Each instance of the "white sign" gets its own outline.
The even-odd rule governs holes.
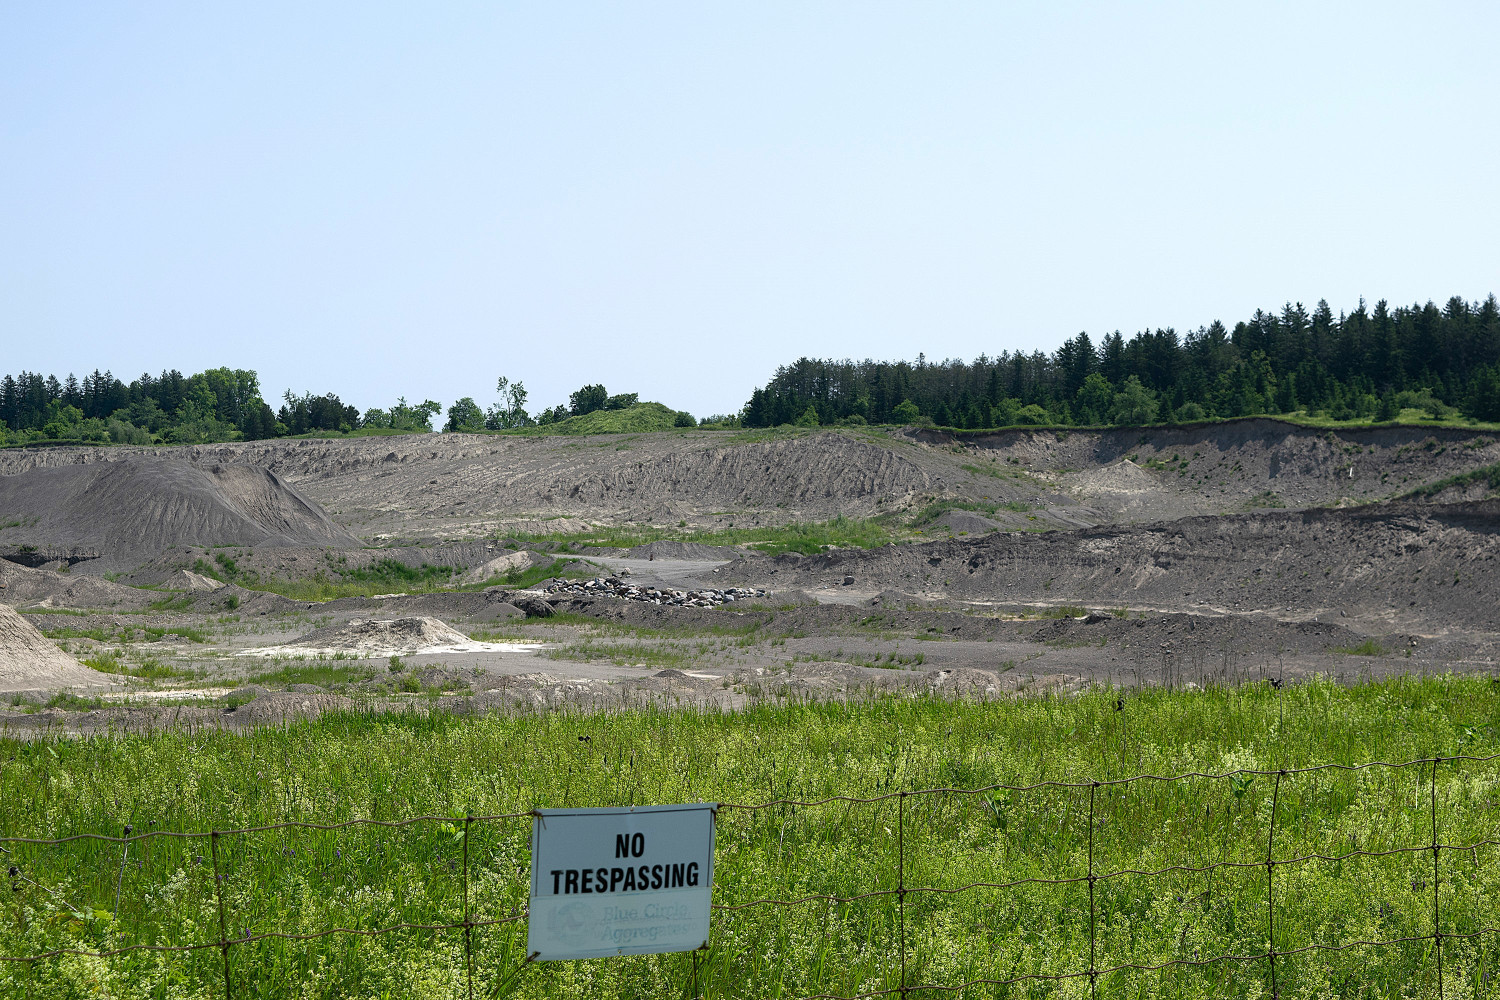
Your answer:
[[[709,935],[716,804],[538,810],[533,822],[532,865],[527,951],[542,961],[695,950],[707,943]]]

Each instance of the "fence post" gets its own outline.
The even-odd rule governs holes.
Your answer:
[[[1090,956],[1089,971],[1090,993],[1091,998],[1096,995],[1097,972],[1096,967],[1096,918],[1094,856],[1095,794],[1100,782],[1096,780],[1091,782],[1089,804],[1088,869],[1087,877],[1089,889],[1090,915]]]
[[[218,844],[219,832],[215,830],[210,834],[215,886],[221,933],[219,942],[222,958],[226,1000],[233,1000],[228,958],[229,948],[219,859]]]
[[[1286,774],[1284,769],[1278,771],[1273,792],[1273,803],[1268,832],[1267,869],[1268,933],[1268,948],[1267,955],[1270,965],[1271,991],[1272,1000],[1279,998],[1279,991],[1276,974],[1274,931],[1274,913],[1273,870],[1275,862],[1273,856],[1276,815],[1279,802],[1279,789],[1282,777]]]
[[[467,813],[464,822],[463,845],[462,892],[463,921],[465,940],[466,974],[469,1000],[473,1000],[472,924],[471,920],[468,895],[469,875],[469,834],[473,816]]]
[[[1437,831],[1436,803],[1437,775],[1439,761],[1436,757],[1433,761],[1431,789],[1431,813],[1433,880],[1433,903],[1434,939],[1437,963],[1438,997],[1442,1000],[1443,994],[1443,970],[1442,937],[1439,921],[1439,899],[1438,886],[1439,864],[1439,847]]]
[[[900,933],[901,967],[900,992],[903,999],[908,996],[907,975],[907,963],[905,917],[905,900],[906,890],[904,882],[904,804],[907,792],[903,790],[898,795],[898,914]]]
[[[134,827],[128,823],[123,829],[123,836],[122,853],[117,882],[117,892],[114,911],[114,918],[117,922],[123,882],[123,875],[128,857],[129,839]]]

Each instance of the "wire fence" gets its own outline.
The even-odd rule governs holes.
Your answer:
[[[1473,941],[1500,934],[1500,918],[1444,931],[1440,884],[1444,852],[1476,854],[1482,848],[1500,846],[1500,834],[1458,843],[1444,842],[1438,820],[1439,772],[1500,760],[1497,756],[1454,755],[1405,761],[1323,765],[1272,770],[1241,769],[1219,773],[1196,771],[1170,775],[1141,774],[1116,778],[898,790],[870,796],[786,797],[751,803],[719,803],[715,820],[722,824],[726,815],[752,816],[832,806],[895,806],[895,884],[844,895],[818,893],[713,904],[717,918],[755,910],[895,901],[897,962],[887,971],[891,985],[854,993],[803,993],[799,1000],[861,1000],[865,998],[951,995],[986,987],[1085,980],[1093,997],[1102,979],[1117,974],[1220,966],[1258,969],[1272,997],[1281,996],[1280,964],[1298,955],[1428,944],[1436,967],[1436,995],[1444,996],[1444,942]],[[138,942],[100,950],[61,947],[26,955],[0,955],[0,963],[38,964],[70,955],[106,960],[138,952],[220,952],[224,997],[251,996],[244,976],[238,982],[229,961],[233,950],[260,941],[302,942],[335,936],[370,937],[413,931],[462,932],[466,988],[471,999],[475,990],[475,931],[525,922],[524,907],[502,914],[476,915],[470,907],[470,839],[476,826],[530,822],[535,811],[459,816],[420,815],[398,820],[355,819],[329,824],[296,821],[213,831],[126,830],[119,836],[89,832],[54,838],[0,836],[0,852],[11,855],[17,846],[54,847],[88,841],[121,847],[120,884],[130,850],[160,838],[207,842],[212,863],[218,938],[188,943]],[[230,935],[220,843],[225,838],[294,830],[329,832],[359,828],[399,830],[426,824],[445,824],[461,831],[461,920],[444,922],[397,922],[375,927],[329,927],[310,932],[268,931]],[[1028,971],[1004,977],[974,977],[945,982],[924,981],[911,970],[908,924],[913,899],[1030,887],[1086,886],[1088,892],[1088,964],[1061,971]],[[1088,794],[1086,866],[1080,871],[999,881],[967,881],[949,886],[909,883],[913,805],[921,801],[983,799],[998,793],[1029,795],[1051,790]],[[1099,793],[1142,784],[1173,784],[1195,780],[1244,782],[1261,777],[1273,783],[1263,858],[1168,865],[1152,868],[1097,868],[1095,854]],[[1264,870],[1265,946],[1259,951],[1178,958],[1154,963],[1100,962],[1099,889],[1112,880]],[[1427,856],[1431,859],[1431,931],[1422,934],[1328,942],[1283,942],[1278,935],[1278,874],[1315,862],[1338,864],[1363,859]],[[1310,851],[1277,856],[1277,819],[1286,783],[1308,775],[1378,771],[1419,773],[1429,834],[1422,842],[1375,850],[1356,848],[1337,853]],[[7,870],[14,891],[33,888],[72,910],[74,905],[12,862]],[[486,990],[501,995],[536,957],[527,954]],[[699,997],[699,955],[693,954],[690,996]]]

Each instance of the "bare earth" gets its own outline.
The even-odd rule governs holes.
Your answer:
[[[741,705],[759,698],[860,696],[878,690],[993,698],[1020,691],[1111,685],[1239,683],[1327,675],[1347,680],[1407,671],[1493,671],[1500,646],[1500,504],[1484,479],[1428,497],[1397,499],[1422,486],[1500,461],[1495,434],[1433,427],[1321,432],[1263,419],[1192,428],[1075,433],[1013,431],[959,438],[938,431],[690,432],[581,438],[445,435],[282,441],[156,449],[41,448],[0,450],[0,599],[53,638],[60,656],[117,665],[107,675],[58,660],[52,684],[34,647],[0,650],[0,682],[6,701],[0,725],[11,730],[177,724],[244,726],[341,708],[389,705],[469,711],[566,704],[604,708],[648,702]],[[225,585],[199,572],[220,553],[267,578],[300,579],[386,560],[453,568],[455,580],[536,566],[574,580],[615,575],[660,591],[658,604],[533,585],[311,603]],[[530,543],[520,536],[635,525],[682,531],[871,517],[899,526],[942,500],[956,505],[891,546],[772,557],[752,550],[664,541],[632,550]],[[670,592],[733,587],[765,588],[766,597],[691,608]]]

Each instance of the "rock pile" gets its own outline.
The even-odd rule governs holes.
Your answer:
[[[765,597],[767,593],[764,589],[734,587],[723,589],[704,589],[688,591],[642,586],[628,583],[616,577],[592,579],[582,583],[567,581],[555,583],[546,588],[546,593],[586,596],[608,596],[651,604],[688,607],[711,607],[753,598]]]

